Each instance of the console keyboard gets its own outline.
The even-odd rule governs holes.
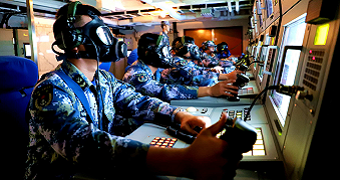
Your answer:
[[[253,94],[254,92],[254,91],[253,87],[244,87],[240,89],[239,88],[238,94],[241,95]]]
[[[257,138],[256,142],[253,146],[253,150],[251,150],[245,153],[243,153],[243,156],[265,156],[266,154],[264,142],[262,130],[261,128],[255,128],[257,132]]]
[[[151,146],[159,147],[164,148],[172,148],[175,144],[177,142],[177,138],[173,138],[159,137],[155,137],[150,143]]]

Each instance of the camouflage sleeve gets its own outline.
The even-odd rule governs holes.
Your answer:
[[[128,83],[118,80],[114,78],[110,80],[113,89],[114,95],[113,94],[114,99],[113,100],[115,108],[121,112],[123,112],[126,114],[122,114],[126,117],[131,117],[137,120],[150,121],[158,121],[158,123],[167,124],[174,122],[173,112],[178,108],[172,106],[168,103],[156,98],[151,97],[146,94],[144,95],[136,91],[135,87]]]
[[[219,59],[215,56],[216,57],[211,57],[210,60],[210,64],[209,62],[208,67],[214,67],[219,65]]]
[[[184,84],[188,85],[199,86],[210,86],[214,85],[218,82],[219,74],[214,72],[210,71],[210,68],[200,67],[195,64],[192,62],[188,63],[182,63],[182,65],[177,65],[177,68],[173,68],[170,73],[168,77],[169,81],[172,82],[172,81],[177,83],[181,80],[182,80]],[[188,81],[189,82],[191,83],[189,85]]]
[[[59,78],[51,78],[55,80],[48,81],[44,81],[37,86],[34,91],[29,105],[29,109],[31,116],[30,123],[30,145],[31,161],[46,161],[39,167],[41,168],[48,163],[67,161],[73,162],[73,164],[101,167],[105,166],[116,167],[132,165],[143,166],[146,162],[146,156],[149,146],[133,140],[111,135],[104,131],[97,128],[86,120],[86,111],[80,104],[80,102],[70,88],[65,85]]]
[[[219,65],[219,58],[218,60],[217,56],[215,56],[213,57],[205,53],[203,55],[204,59],[208,62],[208,67],[214,67],[218,65]]]
[[[196,86],[188,86],[177,84],[165,84],[161,83],[156,80],[153,79],[151,75],[148,74],[144,71],[136,71],[130,70],[125,74],[123,79],[124,81],[129,83],[135,87],[137,91],[138,91],[145,95],[156,97],[164,101],[168,102],[173,99],[193,99],[197,98],[198,92],[198,87]]]

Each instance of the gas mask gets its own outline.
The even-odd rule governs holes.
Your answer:
[[[173,59],[170,53],[170,46],[167,45],[167,42],[162,40],[164,36],[148,33],[143,35],[139,41],[138,48],[138,53],[139,59],[140,59],[146,64],[151,65],[155,67],[162,68],[169,68],[173,67]],[[156,45],[152,45],[144,46],[147,44],[151,42],[151,41],[155,41],[156,37],[157,38]]]
[[[201,56],[198,46],[194,44],[187,44],[188,48],[189,51],[191,55],[191,59],[193,60],[197,60],[201,61]]]
[[[114,37],[110,30],[103,22],[103,21],[96,16],[94,16],[94,19],[81,28],[84,35],[84,40],[83,44],[88,52],[92,58],[97,57],[100,62],[115,62],[122,58],[127,57],[127,45],[123,42]]]
[[[96,59],[102,62],[115,62],[122,58],[127,57],[127,45],[123,42],[114,37],[110,30],[97,15],[89,15],[92,19],[92,21],[88,22],[85,26],[81,27],[75,27],[70,25],[71,23],[67,22],[68,27],[62,30],[58,30],[58,28],[65,26],[65,18],[63,17],[57,19],[54,25],[53,29],[56,41],[52,44],[52,50],[61,57],[56,59],[62,59],[66,57],[77,58],[87,58]],[[80,45],[81,44],[85,46],[86,51],[80,51],[76,53],[69,50]],[[56,52],[53,47],[56,44],[60,49],[65,50],[65,53]]]

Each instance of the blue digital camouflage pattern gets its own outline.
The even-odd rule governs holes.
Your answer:
[[[204,57],[202,59],[206,61],[207,63],[207,67],[214,67],[219,65],[219,59],[213,52],[212,55],[210,55],[204,52],[202,56]]]
[[[156,71],[154,75],[150,68],[142,61],[139,60],[132,64],[124,75],[122,80],[131,84],[135,86],[136,90],[140,92],[145,95],[156,97],[164,101],[169,101],[173,99],[193,99],[197,98],[198,92],[198,86],[189,86],[177,84],[164,84],[160,82],[162,77],[161,76],[160,71]]]
[[[128,122],[117,122],[115,119],[116,113],[120,112],[120,116],[132,117],[138,120],[150,120],[158,119],[165,123],[171,123],[173,120],[172,114],[176,108],[156,98],[151,98],[137,93],[131,85],[117,80],[114,76],[107,72],[100,70],[98,83],[100,84],[101,91],[97,91],[93,84],[72,64],[65,60],[56,70],[62,70],[76,82],[77,82],[84,91],[86,97],[95,97],[100,102],[105,102],[102,106],[98,103],[98,116],[95,116],[93,123],[89,123],[87,117],[87,113],[79,100],[68,86],[58,75],[52,72],[45,75],[42,79],[36,86],[33,92],[29,105],[29,110],[31,117],[29,121],[30,141],[28,147],[28,155],[25,179],[71,179],[75,172],[82,171],[99,175],[108,176],[117,176],[123,173],[122,169],[144,169],[146,162],[146,157],[149,146],[136,141],[114,135],[116,126],[113,124],[128,125],[133,125],[134,121]]]
[[[226,49],[221,52],[216,53],[216,56],[220,59],[227,58],[231,56],[231,53],[229,49]]]
[[[159,44],[165,44],[170,47],[170,44],[169,37],[166,33],[162,32],[159,34],[163,36],[162,41],[163,42]]]
[[[171,70],[167,78],[167,82],[173,84],[181,84],[197,86],[212,86],[219,82],[218,81],[219,74],[214,72],[210,71],[210,68],[201,67],[197,65],[192,61],[189,61],[181,57],[175,55],[174,59],[175,67],[171,69]]]

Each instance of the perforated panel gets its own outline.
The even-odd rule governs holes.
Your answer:
[[[322,67],[323,60],[325,52],[325,50],[315,50],[311,49],[309,52],[307,65],[306,66],[303,82],[304,85],[308,87],[312,90],[314,91],[318,88],[317,87],[319,81],[319,78]]]

